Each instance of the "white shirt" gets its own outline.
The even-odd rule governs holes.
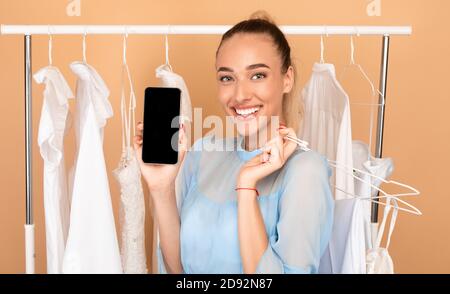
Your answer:
[[[45,88],[38,135],[38,143],[44,163],[44,170],[43,175],[46,243],[47,255],[47,272],[50,274],[57,274],[62,272],[62,264],[67,233],[69,222],[69,201],[68,197],[63,144],[64,137],[69,124],[66,123],[69,117],[68,108],[68,99],[73,98],[73,94],[60,71],[56,67],[48,66],[41,69],[33,75],[35,80],[38,84],[45,83]]]
[[[103,152],[103,130],[107,119],[114,114],[108,99],[109,91],[105,84],[94,68],[84,63],[75,62],[70,65],[72,70],[78,78],[77,85],[77,110],[75,123],[78,152],[73,172],[72,187],[72,197],[70,221],[70,226],[63,265],[63,273],[122,273],[122,269],[112,207],[111,203],[109,186]]]
[[[349,100],[348,96],[336,78],[334,65],[328,64],[314,63],[312,75],[302,92],[305,108],[305,114],[300,138],[308,142],[310,148],[324,155],[330,160],[336,161],[337,165],[342,168],[334,168],[330,183],[334,186],[335,210],[332,234],[329,244],[320,262],[319,273],[346,273],[361,274],[366,272],[365,259],[364,216],[363,205],[360,200],[352,198],[354,194],[354,180],[351,170],[353,166],[351,122]],[[349,173],[344,168],[345,167],[349,168]]]
[[[302,92],[305,108],[305,113],[302,132],[299,137],[309,143],[310,148],[324,155],[331,160],[335,160],[339,165],[343,165],[349,167],[353,167],[352,152],[352,144],[351,121],[349,103],[349,98],[339,83],[336,78],[334,65],[315,63],[313,67],[313,72],[311,77]],[[335,169],[330,183],[337,186],[341,190],[354,194],[354,178],[340,169]],[[346,194],[336,189],[334,189],[334,196],[336,200],[351,198]]]

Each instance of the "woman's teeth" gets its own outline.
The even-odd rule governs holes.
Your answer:
[[[254,108],[239,109],[235,109],[237,114],[243,116],[247,116],[251,114],[256,113],[259,109],[259,107],[252,107]]]

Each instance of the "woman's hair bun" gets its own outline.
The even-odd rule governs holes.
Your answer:
[[[259,10],[254,12],[250,15],[249,19],[259,19],[264,20],[273,24],[275,24],[275,22],[268,12],[264,10]]]

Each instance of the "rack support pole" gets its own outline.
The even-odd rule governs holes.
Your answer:
[[[24,40],[24,52],[25,96],[25,151],[26,167],[25,169],[26,173],[25,177],[26,183],[26,215],[25,234],[26,274],[35,274],[35,248],[33,216],[32,201],[32,68],[31,55],[32,35],[25,35]]]
[[[379,95],[379,102],[377,121],[376,145],[375,154],[375,158],[382,158],[382,153],[383,141],[384,127],[386,95],[387,80],[388,68],[389,54],[389,50],[390,36],[385,34],[382,38],[382,52],[381,57],[380,80],[380,84],[379,89],[383,95]],[[378,233],[378,203],[372,203],[371,208],[372,235],[372,244],[374,244],[376,237]],[[379,198],[374,199],[379,201]]]

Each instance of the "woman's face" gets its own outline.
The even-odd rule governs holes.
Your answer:
[[[274,43],[268,35],[260,34],[238,33],[223,43],[218,52],[216,62],[218,89],[218,97],[228,115],[233,116],[237,125],[237,129],[240,134],[246,136],[251,136],[257,133],[270,124],[272,116],[278,116],[280,121],[284,121],[282,115],[282,104],[283,94],[291,91],[293,84],[293,69],[291,65],[287,72],[283,74],[281,68],[281,58]]]

